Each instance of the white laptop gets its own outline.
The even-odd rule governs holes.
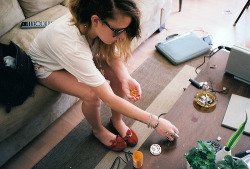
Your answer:
[[[248,84],[250,84],[250,49],[243,47],[239,47],[241,46],[234,45],[231,49],[227,63],[225,71],[230,74],[234,75],[234,78],[242,81]]]

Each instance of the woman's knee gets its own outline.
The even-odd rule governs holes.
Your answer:
[[[84,104],[95,106],[99,106],[101,105],[101,101],[99,97],[91,90],[89,91],[83,96],[81,98]]]
[[[114,72],[110,72],[110,74],[109,74],[107,79],[110,81],[111,88],[113,85],[117,86],[121,86],[121,83],[117,76]]]

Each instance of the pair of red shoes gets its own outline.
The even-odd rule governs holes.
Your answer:
[[[120,151],[122,151],[124,149],[128,146],[134,147],[138,142],[138,138],[137,136],[131,128],[128,129],[125,137],[122,138],[119,134],[119,132],[115,129],[111,120],[110,121],[110,127],[117,136],[115,140],[113,140],[109,141],[113,144],[110,146],[106,146],[108,149],[119,152]]]

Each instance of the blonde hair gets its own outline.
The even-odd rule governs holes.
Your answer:
[[[83,34],[87,34],[88,30],[91,26],[91,19],[92,15],[96,15],[104,20],[109,19],[114,19],[117,10],[123,14],[131,17],[131,22],[126,31],[125,37],[124,39],[120,39],[115,43],[109,45],[104,43],[99,39],[100,43],[99,56],[105,56],[107,64],[108,62],[109,64],[110,58],[118,58],[122,57],[126,61],[132,55],[131,46],[132,39],[136,37],[139,38],[140,36],[140,12],[133,0],[75,0],[69,0],[68,6],[72,15],[72,21],[74,25],[84,24],[88,27]]]
[[[119,40],[115,43],[110,45],[108,45],[102,42],[100,44],[100,49],[99,53],[101,56],[105,56],[107,64],[108,63],[109,63],[110,58],[118,58],[122,57],[124,60],[125,61],[132,55],[131,46],[131,40],[128,40],[128,38],[124,38],[126,39]]]

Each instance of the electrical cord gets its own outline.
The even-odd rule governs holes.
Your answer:
[[[198,73],[197,71],[198,69],[199,68],[206,63],[205,62],[206,57],[211,57],[219,51],[219,50],[220,49],[216,48],[214,49],[211,51],[210,51],[209,55],[206,56],[205,54],[204,59],[202,64],[201,64],[197,67],[196,67],[195,71],[197,75]]]
[[[218,47],[212,50],[211,51],[208,56],[204,56],[204,59],[202,65],[201,63],[198,67],[197,66],[195,70],[196,74],[198,74],[197,69],[201,67],[203,65],[204,65],[206,57],[211,57],[215,54],[222,49],[227,49],[225,50],[231,51],[231,48],[226,46],[218,46]],[[220,90],[215,90],[213,87],[213,85],[211,81],[210,80],[211,88],[209,88],[210,90],[210,92],[215,93],[226,94],[230,91],[228,89],[224,88],[222,89],[224,90],[218,91]],[[214,66],[213,68],[215,68]]]
[[[118,158],[117,156],[113,163],[111,167],[110,168],[110,169],[114,169],[114,167],[115,167],[117,162],[118,162],[117,167],[117,169],[119,169],[120,165],[120,162],[123,161],[126,165],[127,163],[131,158],[132,160],[132,157],[133,153],[129,151],[125,152],[127,151],[121,151],[125,153],[126,162],[122,157],[118,156]]]
[[[219,47],[212,49],[214,50],[211,50],[208,56],[205,55],[204,58],[202,65],[201,63],[198,67],[196,67],[195,71],[197,75],[198,73],[197,71],[198,69],[199,68],[203,65],[205,64],[205,59],[206,57],[211,57],[215,54],[220,50],[223,49],[227,49],[225,50],[231,51],[231,48],[226,46],[217,46]]]
[[[213,94],[214,93],[226,94],[230,91],[228,89],[224,88],[222,88],[224,89],[220,91],[216,90],[213,89],[213,85],[211,81],[210,80],[211,88],[209,88]]]

